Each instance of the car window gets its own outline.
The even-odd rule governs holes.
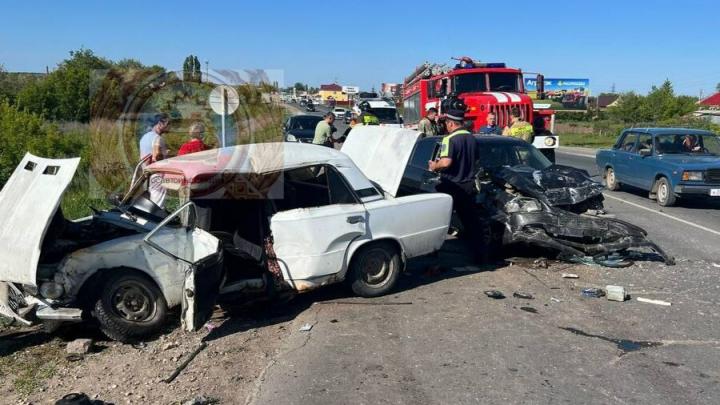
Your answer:
[[[410,165],[419,168],[427,170],[428,166],[428,161],[433,160],[436,152],[439,146],[438,142],[434,139],[424,139],[417,142],[413,155],[410,162]]]
[[[639,138],[638,146],[635,152],[639,154],[639,151],[644,149],[652,151],[653,147],[653,144],[652,135],[648,134],[641,134],[640,133]]]
[[[278,211],[325,206],[333,204],[352,204],[357,202],[353,194],[342,176],[332,166],[316,165],[285,171],[284,176],[284,197],[276,202]]]
[[[620,145],[619,149],[623,151],[629,152],[633,152],[637,139],[638,135],[635,133],[628,133],[623,139]]]

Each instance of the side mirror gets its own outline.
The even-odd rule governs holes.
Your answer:
[[[645,157],[651,156],[652,154],[652,150],[650,149],[640,149],[639,152],[640,156]]]

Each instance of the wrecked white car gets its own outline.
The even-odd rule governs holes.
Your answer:
[[[431,253],[441,248],[450,220],[452,200],[446,195],[436,193],[395,198],[411,149],[384,165],[385,171],[371,181],[341,152],[315,145],[271,143],[246,145],[196,153],[161,161],[147,167],[115,209],[98,213],[75,223],[63,219],[57,205],[75,170],[78,160],[46,160],[27,155],[0,194],[0,209],[11,224],[1,231],[0,294],[0,313],[23,322],[31,318],[32,307],[37,318],[48,321],[79,320],[92,314],[109,337],[123,341],[158,331],[169,308],[181,305],[184,328],[194,330],[206,321],[219,294],[224,299],[245,300],[310,290],[321,286],[346,280],[356,294],[369,297],[385,294],[395,286],[407,258]],[[150,181],[160,183],[167,194],[165,206],[180,206],[172,213],[150,201],[148,190]]]

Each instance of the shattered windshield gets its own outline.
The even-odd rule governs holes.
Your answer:
[[[485,168],[492,168],[522,166],[527,166],[537,170],[542,170],[552,166],[552,163],[540,152],[534,147],[528,144],[503,143],[494,144],[490,143],[482,143],[480,146],[480,157],[479,164]]]
[[[656,135],[656,146],[658,154],[682,154],[705,155],[712,155],[716,156],[720,155],[720,139],[714,135],[679,134]]]

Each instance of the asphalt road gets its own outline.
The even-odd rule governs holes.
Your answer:
[[[301,297],[290,305],[301,307],[280,350],[268,361],[246,403],[259,404],[399,404],[534,403],[701,404],[720,403],[720,286],[718,279],[720,264],[717,207],[691,205],[661,210],[638,192],[609,193],[607,212],[646,228],[652,238],[677,257],[678,265],[670,266],[651,261],[639,261],[629,268],[617,269],[553,262],[547,268],[533,264],[533,259],[511,258],[503,265],[480,269],[469,264],[469,254],[458,240],[449,241],[438,256],[412,260],[395,294],[375,299],[362,299],[349,296],[340,289],[328,289]],[[625,303],[580,296],[581,288],[623,285],[631,296]],[[560,153],[558,162],[584,168],[597,175],[590,158]],[[484,294],[486,290],[501,290],[507,298],[495,301]],[[672,303],[670,307],[639,302],[638,296]],[[514,298],[513,292],[529,292],[534,299]],[[577,279],[562,278],[561,273],[576,273]],[[299,330],[305,324],[313,326],[309,332]],[[515,255],[528,255],[521,247]]]
[[[658,243],[670,253],[675,256],[720,262],[720,199],[700,201],[689,201],[681,200],[678,206],[670,207],[661,207],[654,201],[647,198],[647,192],[623,186],[621,191],[605,191],[607,210],[618,218],[629,221],[646,229],[652,239]],[[595,178],[600,181],[601,177],[593,157],[572,151],[573,152],[558,152],[556,156],[557,163],[587,170]]]

